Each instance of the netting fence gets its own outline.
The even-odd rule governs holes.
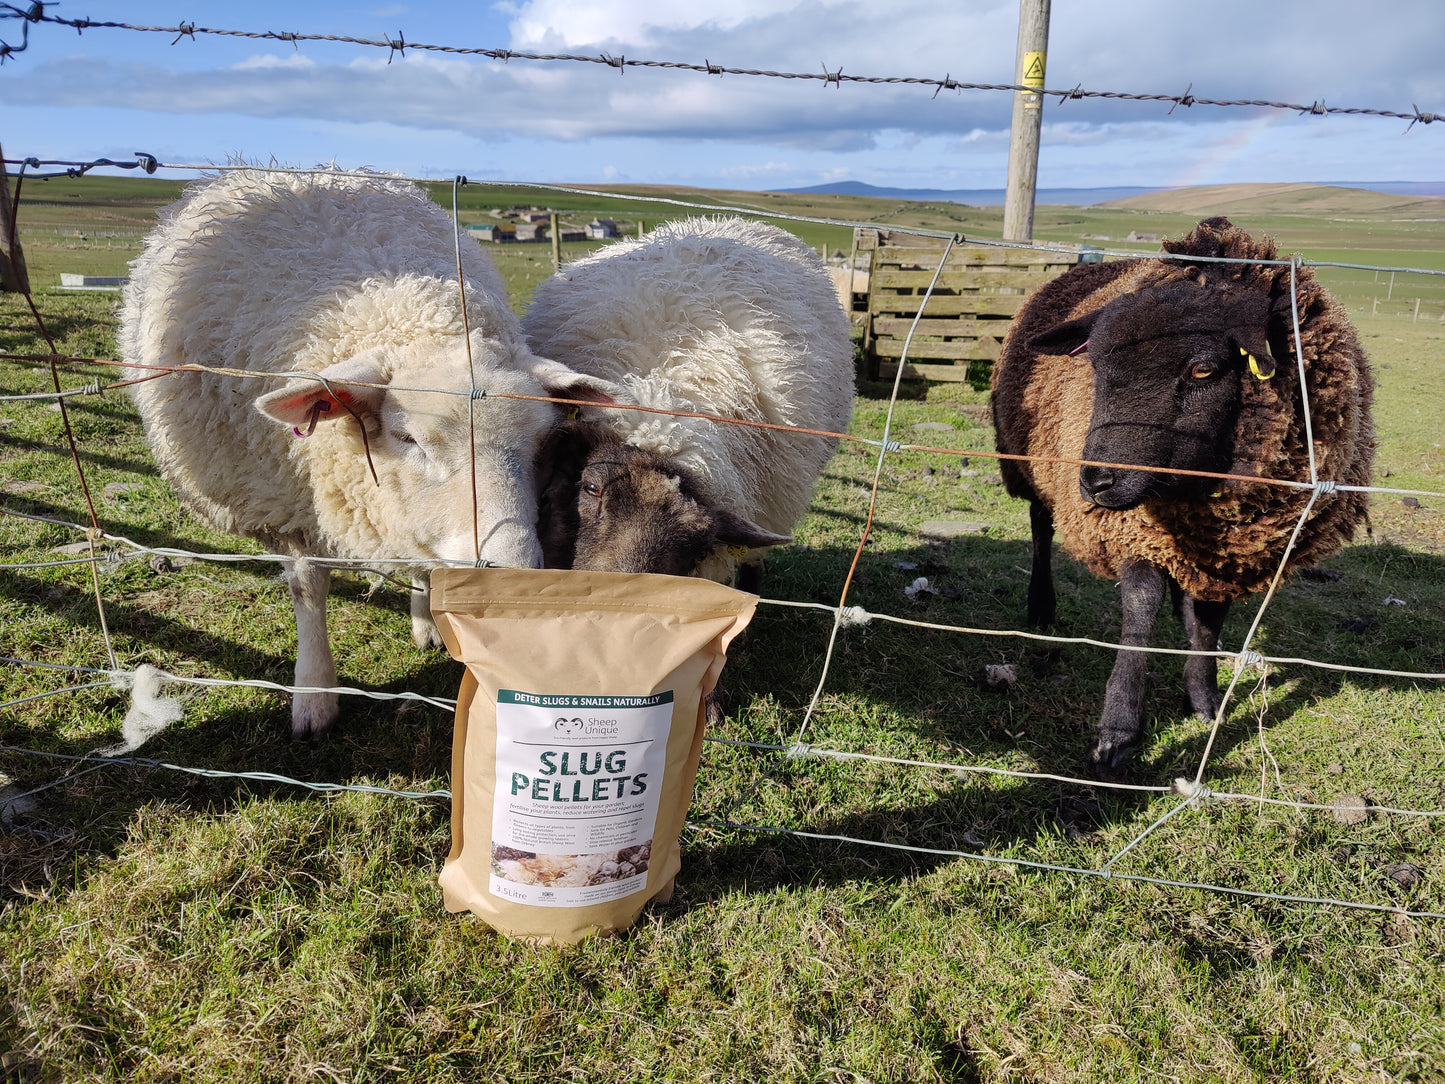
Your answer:
[[[851,601],[857,570],[874,531],[874,519],[887,466],[905,457],[934,454],[983,459],[1015,458],[979,448],[905,442],[896,436],[895,416],[913,332],[909,332],[888,396],[881,436],[875,439],[845,433],[827,434],[844,443],[864,447],[874,457],[871,480],[853,513],[861,524],[852,559],[831,603],[764,596],[762,606],[815,611],[828,622],[826,633],[820,633],[821,657],[815,688],[797,719],[792,741],[752,741],[709,735],[708,742],[756,758],[754,782],[718,813],[693,819],[694,828],[799,838],[1025,868],[1069,876],[1144,882],[1173,889],[1196,889],[1242,897],[1404,914],[1418,918],[1445,918],[1445,912],[1405,907],[1388,900],[1326,898],[1274,891],[1267,885],[1211,883],[1156,876],[1147,868],[1128,868],[1125,862],[1143,842],[1210,804],[1254,805],[1341,815],[1436,819],[1445,817],[1445,809],[1378,805],[1358,798],[1327,803],[1245,793],[1208,786],[1216,736],[1228,722],[1246,677],[1300,668],[1429,684],[1445,681],[1445,672],[1363,666],[1324,657],[1270,654],[1255,649],[1262,624],[1275,599],[1290,555],[1287,550],[1266,593],[1258,600],[1238,647],[1204,653],[1164,647],[1140,647],[1095,638],[927,621],[912,615],[871,611]],[[1017,770],[968,762],[886,756],[865,748],[841,748],[809,740],[818,719],[828,711],[826,695],[839,642],[876,623],[964,638],[986,637],[1033,641],[1051,648],[1082,646],[1105,652],[1129,651],[1171,656],[1208,655],[1230,664],[1230,676],[1193,771],[1175,779],[1136,785],[1051,772]],[[747,816],[750,802],[784,766],[795,771],[826,762],[867,762],[923,773],[1053,782],[1092,791],[1125,792],[1168,801],[1168,808],[1097,866],[1076,866],[986,851],[935,847],[757,822]],[[234,680],[163,671],[147,664],[127,664],[112,644],[103,574],[125,558],[142,556],[157,560],[288,565],[299,559],[281,553],[223,553],[145,545],[108,529],[94,502],[66,404],[78,397],[104,395],[134,382],[179,373],[204,373],[256,382],[259,394],[267,381],[322,377],[303,371],[261,374],[218,366],[187,365],[136,375],[132,369],[115,374],[121,379],[63,386],[62,373],[75,364],[120,368],[114,358],[62,354],[48,329],[40,304],[28,293],[24,299],[49,352],[3,353],[0,360],[49,368],[52,390],[0,396],[0,400],[27,409],[58,408],[73,463],[75,483],[89,513],[85,522],[0,507],[0,515],[74,532],[86,551],[60,560],[0,562],[0,573],[69,566],[87,569],[106,656],[94,666],[65,665],[8,654],[0,659],[4,665],[54,675],[54,687],[1,703],[0,711],[14,713],[27,704],[95,689],[128,693],[134,702],[155,701],[161,689],[170,686],[258,688],[290,693],[326,691],[349,697],[418,702],[449,712],[455,705],[450,699],[410,691],[388,692],[350,687],[318,689],[275,682],[257,677]],[[294,786],[321,792],[356,791],[404,800],[445,801],[451,796],[445,789],[411,790],[348,782],[304,780],[262,771],[228,771],[134,755],[135,736],[128,734],[119,750],[77,755],[11,744],[0,745],[5,757],[58,764],[62,773],[5,798],[8,805],[107,768],[124,767]],[[1345,490],[1402,498],[1445,498],[1445,491],[1377,486],[1344,486],[1322,476],[1311,451],[1308,481],[1203,472],[1206,477],[1307,492],[1309,497],[1293,532],[1296,538],[1319,502]],[[147,154],[131,162],[18,160],[16,222],[22,217],[25,176],[81,176],[99,167],[194,173],[258,167],[159,162]],[[1277,103],[1194,99],[1187,95],[1121,95],[1075,89],[1067,92],[1045,91],[1066,99],[1097,95],[1189,104],[1246,105],[1295,109],[1306,113],[1361,112],[1425,123],[1444,118],[1418,111],[1342,110]],[[857,228],[871,225],[842,219],[769,213],[753,208],[608,193],[608,199],[706,214],[726,212],[826,226]],[[521,54],[325,36],[265,33],[245,35],[287,41],[329,40],[392,49],[435,49],[482,54],[501,61],[514,59],[599,62],[597,58]],[[1266,262],[1288,270],[1292,295],[1300,269],[1320,267],[1443,278],[1445,273],[1428,268],[1310,260],[1294,257]],[[185,25],[167,28],[54,19],[37,5],[22,13],[28,22],[59,22],[79,30],[114,27],[192,37],[198,34],[235,33]],[[733,74],[816,79],[820,76],[634,60],[603,57],[600,61],[621,70],[634,65],[671,66],[714,75]],[[874,79],[824,72],[821,78],[834,86],[848,80],[919,83],[941,89],[1026,89],[1011,85],[965,84],[950,79]],[[400,554],[388,561],[315,560],[330,567],[380,573],[417,564],[415,558]],[[935,230],[901,228],[895,231],[942,242],[942,253],[932,280],[935,284],[960,236]],[[1297,308],[1292,313],[1294,352],[1307,426],[1310,412]],[[528,188],[536,191],[597,196],[597,191],[557,185],[504,182],[470,182]],[[968,237],[967,244],[1058,251],[1058,247]],[[705,418],[723,424],[759,425],[739,419],[653,410],[658,413]],[[1080,465],[1167,470],[1120,463],[1062,460]],[[581,405],[593,409],[640,409],[554,399],[560,406]],[[1138,259],[1140,252],[1105,249],[1104,257]],[[935,286],[929,284],[914,323],[923,318]],[[466,395],[439,388],[392,389]],[[453,185],[453,213],[459,238],[461,231]],[[706,762],[698,789],[707,788]],[[472,397],[496,393],[477,387]],[[11,55],[18,50],[6,45],[0,53]],[[1178,257],[1199,263],[1207,257]]]

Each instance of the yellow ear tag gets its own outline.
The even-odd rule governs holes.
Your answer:
[[[737,544],[728,546],[727,549],[728,554],[734,558],[740,560],[747,556],[750,548],[744,545]]]
[[[573,421],[580,419],[581,415],[581,407],[575,405],[569,408],[566,420]]]
[[[1259,379],[1264,380],[1270,379],[1274,374],[1272,369],[1269,373],[1264,372],[1256,356],[1250,353],[1241,347],[1241,352],[1248,360],[1249,369],[1254,376]]]

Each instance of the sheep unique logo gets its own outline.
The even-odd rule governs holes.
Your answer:
[[[564,717],[559,717],[554,723],[554,729],[563,734],[571,734],[579,732],[583,728],[584,720],[580,718],[576,718],[568,719]]]

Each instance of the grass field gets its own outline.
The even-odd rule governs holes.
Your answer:
[[[1436,1082],[1445,1078],[1445,922],[1256,899],[741,830],[689,829],[677,895],[622,937],[562,951],[511,944],[472,918],[446,915],[434,879],[450,842],[447,804],[353,793],[330,797],[290,787],[119,766],[61,779],[67,765],[0,751],[0,788],[50,788],[7,810],[0,836],[0,1079],[11,1082],[94,1080],[554,1081],[559,1080]],[[1082,767],[1113,653],[874,624],[845,631],[807,741],[849,751],[1075,775]],[[759,752],[714,744],[705,750],[693,815],[997,857],[1096,869],[1175,804],[1072,785],[837,760],[774,761]],[[1439,684],[1291,666],[1247,675],[1205,777],[1212,788],[1319,803],[1357,794],[1375,806],[1445,809],[1445,691]],[[1376,813],[1349,825],[1326,813],[1213,801],[1179,815],[1117,863],[1124,873],[1445,912],[1445,820]],[[991,461],[933,453],[889,457],[875,530],[850,601],[879,612],[1000,630],[1022,626],[1028,550],[1025,509],[1004,496]],[[1293,579],[1267,613],[1256,650],[1394,670],[1445,672],[1445,498],[1376,498],[1372,531],[1327,564],[1337,580]],[[318,750],[290,745],[285,696],[236,687],[191,693],[183,718],[141,751],[174,764],[425,791],[449,786],[451,719],[438,709],[349,700],[337,732]],[[289,682],[295,647],[289,595],[272,566],[195,563],[168,570],[117,556],[99,575],[120,666],[148,663],[182,674]],[[1445,492],[1441,418],[1445,323],[1398,309],[1398,298],[1442,296],[1424,275],[1376,282],[1371,272],[1324,271],[1354,314],[1377,369],[1381,484]],[[82,460],[104,529],[145,544],[233,552],[255,548],[199,526],[156,473],[129,401],[109,394],[69,400]],[[789,743],[820,675],[829,615],[764,606],[728,665],[725,738]],[[459,667],[410,645],[404,593],[357,576],[335,577],[330,621],[344,685],[455,696]],[[86,566],[0,569],[0,654],[62,665],[108,667]],[[772,555],[764,596],[832,603],[858,540],[876,453],[846,445],[831,464],[795,544]],[[127,187],[71,197],[54,181],[21,224],[87,234],[22,234],[37,286],[68,270],[117,274],[150,219]],[[0,482],[8,511],[85,522],[59,416],[42,401],[0,403]],[[1349,223],[1245,207],[1232,217],[1293,247],[1359,262],[1445,267],[1440,223],[1393,223],[1385,210]],[[98,688],[0,709],[0,744],[78,755],[118,740],[124,694]],[[1154,662],[1148,737],[1130,781],[1164,784],[1198,765],[1206,729],[1186,712],[1178,660]],[[965,451],[992,448],[984,395],[966,385],[904,385],[894,435]],[[712,192],[712,200],[931,227],[957,214],[980,236],[997,227],[991,210]],[[113,356],[114,296],[41,291],[36,302],[66,354]],[[1115,587],[1060,559],[1060,617],[1066,633],[1117,638]],[[1179,233],[1185,213],[1042,207],[1040,235]],[[77,532],[0,516],[0,562],[53,562]],[[545,245],[497,250],[516,304],[548,270]],[[0,294],[0,353],[43,350],[23,301]],[[5,666],[0,703],[93,678]],[[854,433],[880,437],[889,389],[861,382]],[[49,370],[0,360],[0,395],[46,390]],[[984,522],[987,531],[939,543],[918,530],[933,518]],[[1019,683],[993,692],[980,680],[987,663],[1016,663]],[[1224,640],[1237,647],[1255,604],[1237,606]],[[941,591],[917,604],[902,590],[921,574]],[[82,365],[61,377],[68,387],[113,373]],[[107,249],[99,223],[135,233]],[[490,192],[488,200],[534,203],[536,195]],[[579,214],[620,210],[573,197]]]

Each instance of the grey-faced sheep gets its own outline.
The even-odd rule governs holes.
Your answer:
[[[666,223],[644,239],[620,242],[563,268],[540,286],[522,323],[533,351],[597,378],[616,402],[837,432],[847,430],[853,405],[853,354],[847,324],[822,263],[807,245],[779,228],[734,218]],[[810,502],[816,480],[836,448],[834,439],[625,410],[597,409],[584,421],[566,423],[551,435],[538,462],[539,533],[548,567],[702,575],[725,581],[737,565],[736,551],[782,543]],[[740,586],[756,589],[758,568],[752,555],[738,578]]]
[[[267,373],[306,371],[323,378],[279,381],[195,373],[172,374],[130,387],[159,467],[194,512],[219,530],[255,538],[271,550],[300,557],[472,561],[475,532],[483,559],[531,568],[540,562],[531,464],[556,412],[544,403],[490,398],[475,403],[475,448],[469,435],[467,394],[470,385],[452,223],[415,185],[374,174],[309,174],[240,170],[192,186],[148,238],[123,296],[118,343],[133,376],[153,375],[143,367],[200,364]],[[530,355],[499,278],[476,243],[463,237],[462,258],[475,385],[490,392],[587,395],[589,379]],[[328,569],[303,560],[289,578],[298,627],[297,685],[335,686],[336,669],[325,628]],[[296,738],[318,737],[338,715],[336,694],[309,691],[293,698],[292,727]],[[434,640],[425,593],[413,595],[413,633],[420,644]],[[474,528],[472,492],[473,463],[478,497]]]
[[[997,449],[1006,453],[1309,481],[1309,462],[1292,327],[1289,267],[1141,259],[1079,266],[1037,291],[1016,318],[992,373]],[[1120,579],[1123,611],[1121,643],[1145,647],[1168,579],[1178,586],[1190,649],[1213,652],[1231,601],[1267,587],[1311,495],[1307,490],[1109,467],[1004,460],[1000,467],[1009,493],[1029,500],[1034,553],[1027,605],[1030,625],[1048,627],[1056,617],[1050,546],[1056,528],[1064,549],[1099,575]],[[1307,269],[1299,268],[1295,293],[1319,479],[1343,484],[1368,485],[1375,446],[1371,414],[1373,380],[1367,359],[1345,314]],[[1107,771],[1121,766],[1141,739],[1147,660],[1142,652],[1121,651],[1109,681],[1093,761]],[[1289,558],[1289,569],[1319,561],[1345,545],[1367,513],[1363,493],[1322,493]],[[1185,256],[1276,259],[1276,247],[1215,217],[1164,249]],[[1191,655],[1184,666],[1191,709],[1211,719],[1220,705],[1215,658]]]

